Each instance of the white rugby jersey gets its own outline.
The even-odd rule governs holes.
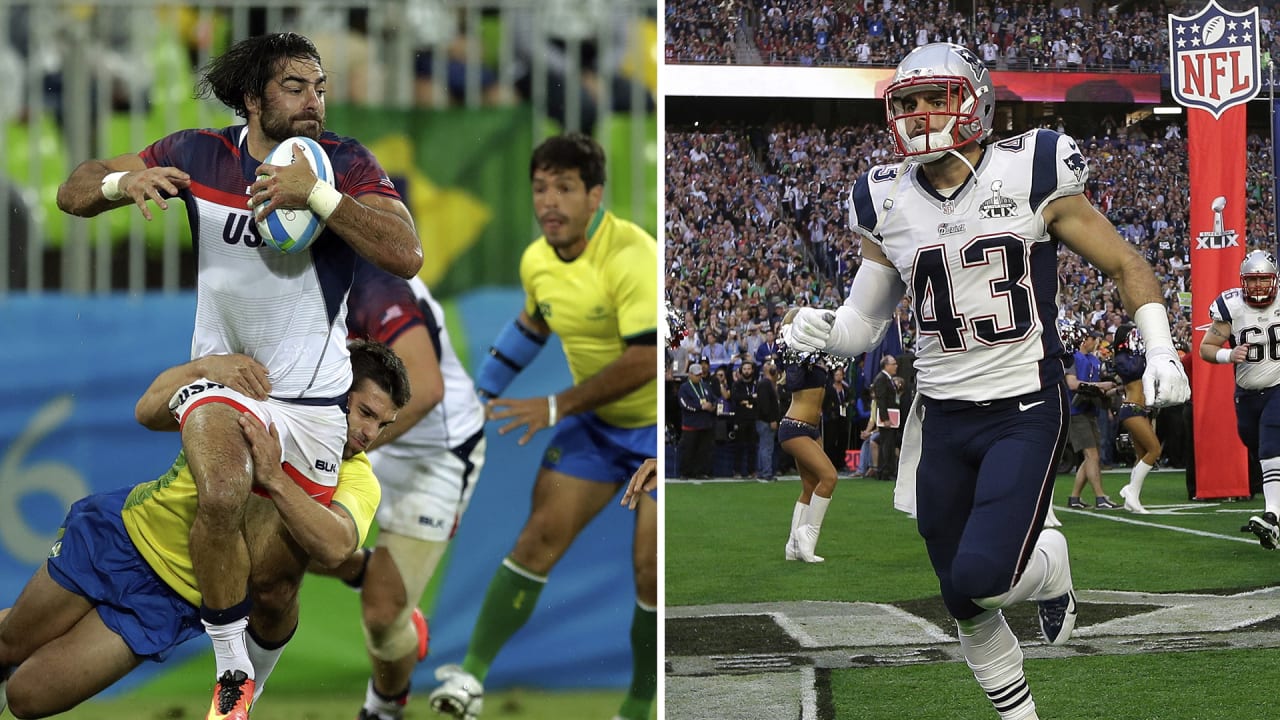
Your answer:
[[[197,305],[192,344],[192,358],[210,354],[245,353],[266,366],[274,398],[321,401],[346,398],[352,376],[347,348],[346,297],[352,282],[357,254],[338,236],[327,228],[307,251],[287,256],[262,242],[247,203],[256,168],[261,164],[248,153],[246,126],[240,125],[216,130],[183,130],[158,140],[139,154],[148,167],[167,166],[181,169],[191,175],[190,187],[179,194],[186,207],[197,257]],[[319,141],[334,166],[336,188],[354,197],[373,192],[399,199],[398,193],[370,152],[354,140],[325,132]]]
[[[909,165],[897,184],[897,165],[879,165],[858,179],[850,195],[850,219],[853,229],[877,244],[899,272],[912,299],[917,324],[916,363],[918,390],[930,398],[984,401],[1019,396],[1062,381],[1064,348],[1056,330],[1057,244],[1047,233],[1042,211],[1055,198],[1081,193],[1088,177],[1088,167],[1073,138],[1042,128],[988,146],[970,178],[948,198],[933,188],[917,164]]]
[[[417,457],[421,448],[454,449],[481,430],[484,424],[484,409],[474,389],[474,382],[463,366],[452,344],[446,327],[444,310],[420,278],[405,280],[360,260],[349,302],[350,310],[348,324],[352,336],[371,339],[390,345],[407,329],[420,325],[426,328],[432,341],[443,378],[444,392],[442,401],[416,424],[393,442],[373,452],[403,457]]]
[[[1240,288],[1232,288],[1220,294],[1210,305],[1209,314],[1213,321],[1230,323],[1234,345],[1248,344],[1259,347],[1262,351],[1262,359],[1234,365],[1236,384],[1243,389],[1258,390],[1280,385],[1280,358],[1276,357],[1276,348],[1280,338],[1280,298],[1266,307],[1256,308],[1246,304]]]

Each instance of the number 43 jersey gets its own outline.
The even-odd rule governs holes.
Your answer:
[[[901,275],[911,298],[917,327],[916,362],[918,390],[930,398],[984,401],[1020,396],[1063,381],[1066,351],[1057,332],[1057,242],[1047,234],[1043,209],[1056,198],[1082,193],[1089,170],[1073,138],[1043,128],[987,146],[975,170],[960,187],[944,192],[933,187],[919,165],[875,167],[857,180],[850,197],[850,224],[855,231],[877,244]]]
[[[1245,301],[1240,288],[1232,288],[1220,294],[1209,307],[1209,315],[1214,322],[1225,322],[1230,324],[1233,343],[1223,347],[1232,347],[1243,344],[1251,346],[1250,359],[1234,366],[1236,385],[1247,390],[1260,390],[1280,385],[1280,362],[1276,361],[1276,346],[1280,333],[1280,302],[1274,300],[1270,305],[1260,308],[1250,306]],[[1254,350],[1255,346],[1261,353],[1260,360]]]

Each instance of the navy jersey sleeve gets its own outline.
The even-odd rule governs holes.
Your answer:
[[[320,142],[327,145],[337,180],[336,186],[338,190],[353,197],[374,193],[401,200],[401,196],[388,176],[372,153],[357,141],[347,138],[335,138],[327,136]]]
[[[350,337],[374,340],[389,345],[411,327],[428,325],[422,309],[407,281],[377,268],[361,259],[348,301],[348,329]]]
[[[198,130],[183,130],[171,134],[157,140],[142,150],[139,154],[148,168],[157,167],[173,167],[189,171],[190,166],[189,159],[192,138],[206,131]]]

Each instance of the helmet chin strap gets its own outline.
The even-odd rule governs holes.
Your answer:
[[[901,181],[908,171],[911,164],[928,164],[920,159],[921,156],[912,156],[903,159],[896,171],[894,180],[886,198],[881,204],[886,213],[885,218],[877,226],[882,226],[895,204],[896,196],[899,190]],[[942,152],[938,159],[948,154],[957,157],[968,168],[970,175],[974,177],[976,183],[976,168],[956,147]],[[966,213],[971,209],[976,193],[970,192],[963,212]]]

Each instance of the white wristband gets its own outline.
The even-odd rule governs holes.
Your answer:
[[[1133,316],[1134,322],[1140,332],[1144,344],[1147,349],[1158,348],[1174,349],[1166,308],[1160,303],[1152,302],[1143,305],[1137,309]]]
[[[124,194],[119,188],[120,181],[128,172],[111,172],[104,177],[101,184],[101,191],[105,199],[109,201],[117,201],[123,198]]]
[[[558,413],[557,402],[555,394],[550,394],[547,396],[548,412],[548,427],[554,427],[558,420]]]
[[[307,200],[308,207],[323,221],[327,221],[343,199],[344,195],[331,185],[318,179],[310,191]]]
[[[1230,364],[1231,362],[1232,350],[1227,348],[1220,348],[1215,355],[1215,362],[1219,364]]]

